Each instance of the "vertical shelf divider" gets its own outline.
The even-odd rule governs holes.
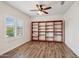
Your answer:
[[[53,41],[54,43],[55,35],[55,22],[53,22]]]
[[[64,37],[65,34],[63,33],[65,32],[64,29],[63,25],[64,27],[64,23],[63,20],[61,26],[63,27],[61,28],[62,32],[62,42],[65,42],[64,38],[65,36]]]
[[[45,41],[46,39],[46,26],[47,28],[46,23],[48,22],[45,22]]]
[[[33,35],[32,37],[33,34],[33,30],[32,32],[33,28],[33,21],[31,24],[31,39],[33,42]]]
[[[38,23],[38,42],[39,40],[39,21]]]

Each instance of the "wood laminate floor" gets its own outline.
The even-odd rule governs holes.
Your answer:
[[[32,42],[33,41],[26,43],[18,47],[13,50],[10,51],[4,54],[3,55],[3,56],[7,56],[13,58],[77,58],[77,56],[67,47],[64,43],[60,43],[46,42],[36,42],[34,41]]]

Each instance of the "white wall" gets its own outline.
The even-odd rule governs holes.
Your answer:
[[[64,18],[66,22],[64,23],[66,23],[65,26],[65,41],[68,46],[79,56],[79,2],[75,2],[64,16]]]
[[[40,16],[34,17],[32,21],[44,21],[57,20],[62,20],[62,15],[46,15],[48,16],[43,15],[45,16]]]
[[[23,13],[13,8],[7,4],[6,4],[2,2],[0,2],[0,54],[2,54],[20,45],[26,42],[30,41],[31,37],[30,38],[31,33],[30,35],[31,30],[30,32],[31,28],[30,30],[31,24],[31,18]],[[19,38],[19,36],[10,38],[6,38],[5,33],[6,35],[5,31],[6,27],[5,28],[6,24],[5,23],[6,17],[9,17],[7,16],[12,16],[16,19],[13,20],[20,19],[18,20],[23,20],[24,22],[24,36],[20,36]]]

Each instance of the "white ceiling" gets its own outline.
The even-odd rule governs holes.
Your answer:
[[[51,6],[53,8],[46,11],[50,14],[47,15],[54,15],[58,14],[56,15],[64,14],[70,7],[73,3],[72,1],[65,1],[64,5],[59,4],[62,2],[60,1],[8,1],[5,3],[7,3],[16,8],[17,9],[18,9],[26,14],[30,15],[31,16],[37,16],[37,11],[29,11],[32,10],[36,9],[36,6],[34,5],[39,4],[43,4],[47,6]]]

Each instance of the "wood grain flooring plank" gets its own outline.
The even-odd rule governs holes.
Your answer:
[[[8,52],[2,55],[2,56],[6,56],[6,55],[11,58],[78,58],[78,56],[73,53],[73,52],[66,44],[62,43],[46,42],[40,42],[33,41],[26,43]]]

